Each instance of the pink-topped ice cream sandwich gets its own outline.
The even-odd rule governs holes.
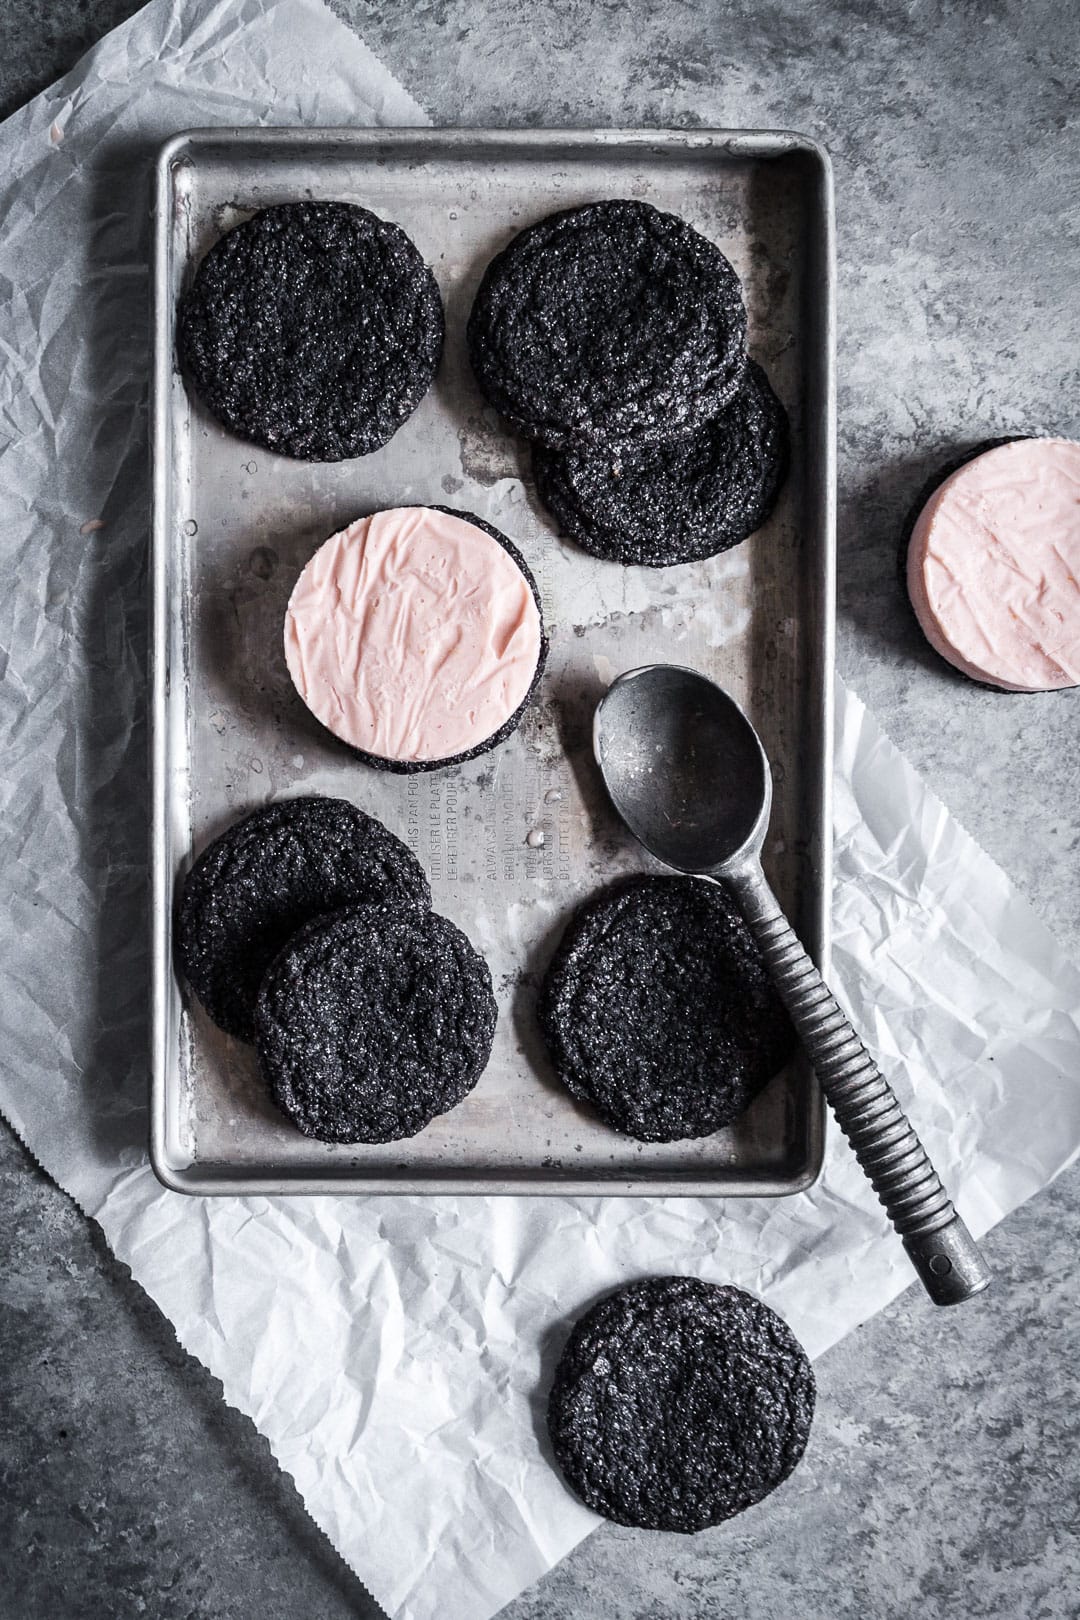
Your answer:
[[[918,622],[931,646],[955,667],[974,680],[1018,693],[1066,688],[1080,684],[1080,443],[1065,439],[1029,438],[998,445],[968,460],[942,482],[923,506],[912,531],[907,554],[907,587]]]
[[[379,768],[403,772],[428,770],[469,759],[499,744],[516,728],[534,692],[546,657],[547,645],[538,590],[522,556],[507,538],[477,517],[443,508],[414,506],[385,510],[358,520],[326,541],[306,565],[290,597],[284,628],[285,656],[292,679],[305,704],[328,730]]]

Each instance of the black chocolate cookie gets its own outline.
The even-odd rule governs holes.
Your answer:
[[[712,422],[674,443],[612,450],[582,448],[560,452],[536,446],[533,461],[538,496],[555,518],[561,530],[591,554],[622,563],[658,567],[701,560],[739,544],[765,522],[772,511],[788,468],[788,431],[787,415],[762,368],[749,361],[737,392]]]
[[[816,1380],[805,1352],[779,1316],[747,1292],[690,1278],[648,1279],[622,1288],[593,1307],[574,1328],[556,1372],[548,1409],[548,1426],[557,1461],[572,1489],[590,1508],[621,1525],[691,1533],[719,1523],[762,1500],[790,1475],[805,1451],[814,1413]]]
[[[593,1105],[607,1124],[642,1141],[670,1141],[712,1134],[740,1115],[792,1053],[795,1034],[749,930],[723,888],[695,878],[640,876],[589,899],[574,916],[545,977],[539,1008],[540,1023],[556,1074],[576,1098]]]
[[[409,908],[429,907],[431,898],[427,877],[408,847],[382,824],[343,799],[306,797],[272,803],[231,826],[204,851],[183,883],[177,910],[176,950],[185,977],[211,1017],[226,1033],[252,1041],[255,1003],[263,973],[293,933],[314,918],[356,903],[389,897]]]
[[[721,251],[680,218],[633,200],[608,200],[558,213],[521,232],[487,267],[468,321],[469,356],[482,391],[502,414],[533,439],[550,446],[663,442],[691,432],[717,413],[735,391],[745,360],[746,316],[738,276]]]
[[[386,903],[348,910],[310,924],[289,942],[264,976],[256,1011],[256,1041],[262,1072],[274,1101],[304,1134],[324,1141],[381,1143],[415,1135],[435,1116],[451,1109],[471,1091],[487,1063],[497,1020],[489,968],[455,924],[436,914]]]
[[[439,288],[412,241],[399,227],[354,204],[312,202],[269,207],[227,233],[208,251],[179,307],[178,348],[181,362],[202,401],[225,426],[242,438],[298,459],[333,461],[369,453],[387,442],[418,405],[434,377],[442,350],[444,320]]]

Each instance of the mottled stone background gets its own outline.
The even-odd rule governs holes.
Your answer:
[[[920,642],[896,587],[896,532],[915,490],[956,445],[1017,431],[1079,432],[1080,49],[1075,9],[1056,0],[938,5],[856,0],[849,4],[482,0],[337,0],[337,6],[439,122],[792,126],[824,140],[835,160],[839,236],[840,668],[970,831],[997,858],[1076,955],[1080,953],[1080,697],[1074,693],[1032,698],[992,694],[954,679]],[[1080,1174],[1073,1172],[1006,1222],[986,1243],[999,1277],[995,1292],[957,1314],[936,1313],[913,1290],[819,1363],[820,1411],[806,1463],[778,1495],[730,1525],[688,1540],[605,1527],[505,1614],[511,1620],[909,1620],[915,1615],[1054,1620],[1080,1615],[1080,1292],[1073,1277],[1080,1212]],[[374,1619],[377,1610],[315,1529],[254,1428],[222,1405],[218,1384],[178,1349],[169,1325],[108,1255],[102,1241],[0,1126],[0,1614],[1,1620]],[[120,0],[5,0],[0,12],[0,110],[10,111],[70,66],[86,46],[136,8]]]

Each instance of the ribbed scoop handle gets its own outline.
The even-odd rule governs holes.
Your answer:
[[[919,1138],[893,1092],[788,923],[759,866],[750,866],[724,879],[735,894],[803,1044],[829,1106],[887,1212],[932,1300],[941,1305],[959,1303],[985,1289],[992,1274],[952,1203]]]

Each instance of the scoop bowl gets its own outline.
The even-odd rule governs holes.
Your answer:
[[[598,705],[594,719],[594,753],[614,808],[639,842],[662,863],[682,873],[724,883],[734,895],[782,997],[831,1108],[902,1241],[930,1297],[940,1306],[962,1302],[987,1288],[992,1276],[896,1097],[791,928],[763,873],[760,858],[771,813],[772,781],[768,759],[753,725],[733,698],[709,678],[682,666],[652,664],[618,676]]]

